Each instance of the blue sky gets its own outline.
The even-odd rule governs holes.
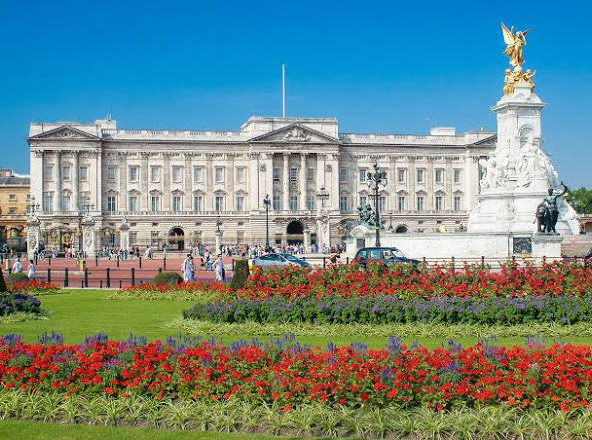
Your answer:
[[[378,1],[186,1],[22,1],[0,0],[0,43],[2,68],[0,74],[0,164],[28,173],[28,149],[25,139],[29,122],[67,120],[88,122],[111,113],[121,128],[149,128],[235,130],[251,115],[281,115],[281,62],[287,65],[287,116],[338,117],[341,132],[425,133],[433,126],[456,126],[459,131],[484,128],[495,131],[495,119],[489,108],[499,99],[506,61],[499,21],[521,28],[532,27],[525,53],[526,67],[536,69],[537,93],[549,105],[543,112],[543,138],[562,179],[571,186],[591,186],[592,147],[588,131],[592,126],[592,36],[588,26],[592,16],[592,7],[588,1]]]

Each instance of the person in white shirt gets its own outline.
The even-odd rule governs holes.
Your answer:
[[[12,273],[21,273],[23,269],[22,266],[22,262],[21,264],[20,259],[17,258],[13,265],[12,269]]]
[[[183,262],[182,267],[183,276],[184,282],[188,282],[193,280],[194,269],[193,260],[193,259],[190,254],[187,254],[187,256]]]
[[[33,260],[29,260],[29,266],[27,275],[29,280],[33,280],[35,276],[35,271],[36,271],[35,267],[34,262]]]
[[[224,265],[222,259],[222,255],[218,252],[217,258],[214,262],[213,266],[215,270],[215,280],[218,281],[222,281],[223,283],[225,276],[225,272]]]

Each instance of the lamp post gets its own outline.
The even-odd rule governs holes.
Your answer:
[[[375,172],[367,172],[367,184],[370,190],[374,195],[376,220],[375,229],[376,232],[375,247],[380,247],[380,224],[379,201],[379,191],[381,187],[386,187],[387,181],[387,174],[385,171],[381,171],[377,162],[376,161],[373,167]]]
[[[271,203],[271,201],[268,194],[267,194],[263,201],[266,211],[266,249],[267,251],[270,247],[269,232],[269,211]]]
[[[330,246],[330,243],[325,243],[325,241],[330,241],[330,236],[328,240],[325,240],[325,233],[327,232],[328,226],[327,227],[328,218],[326,214],[326,201],[329,199],[330,195],[327,189],[323,186],[317,194],[317,198],[318,198],[320,202],[319,211],[320,230],[321,234],[322,240],[319,240],[321,245],[326,245]]]
[[[83,211],[79,211],[78,213],[79,217],[78,221],[79,221],[78,242],[78,246],[79,254],[83,249],[82,245],[83,239],[83,230],[82,225],[83,215]],[[83,210],[87,211],[86,212],[86,216],[90,218],[90,211],[94,209],[94,205],[92,204],[87,203],[83,206]]]

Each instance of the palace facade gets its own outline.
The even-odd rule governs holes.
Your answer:
[[[26,247],[26,240],[27,226],[26,228],[27,215],[30,202],[30,181],[29,176],[16,174],[12,169],[0,169],[0,252],[4,252],[10,249],[17,251],[23,251]]]
[[[91,124],[71,123],[31,123],[28,139],[31,157],[31,194],[40,205],[37,211],[41,243],[51,247],[81,247],[83,224],[92,226],[94,248],[140,245],[180,250],[197,243],[213,244],[218,226],[225,244],[265,243],[267,214],[269,221],[269,234],[271,243],[302,242],[319,245],[340,243],[356,219],[358,205],[374,202],[365,178],[375,162],[387,173],[387,184],[379,190],[379,204],[385,227],[398,232],[437,232],[462,230],[466,226],[469,211],[476,205],[480,178],[479,159],[487,157],[495,145],[495,133],[476,131],[457,134],[453,128],[435,128],[427,135],[371,134],[341,134],[335,118],[304,118],[250,117],[239,131],[121,130],[113,119],[98,120]],[[268,194],[270,204],[263,203]]]

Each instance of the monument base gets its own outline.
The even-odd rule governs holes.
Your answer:
[[[488,259],[507,260],[515,256],[519,257],[526,256],[540,262],[544,258],[548,261],[561,260],[561,243],[564,239],[559,235],[555,235],[524,233],[479,233],[411,233],[399,234],[381,230],[381,247],[395,247],[402,251],[408,258],[435,260],[448,260],[453,257],[459,261],[480,261],[482,257]],[[353,240],[348,241],[347,253],[353,256],[360,247],[373,247],[375,243],[375,231],[363,225],[358,225],[352,231]]]

